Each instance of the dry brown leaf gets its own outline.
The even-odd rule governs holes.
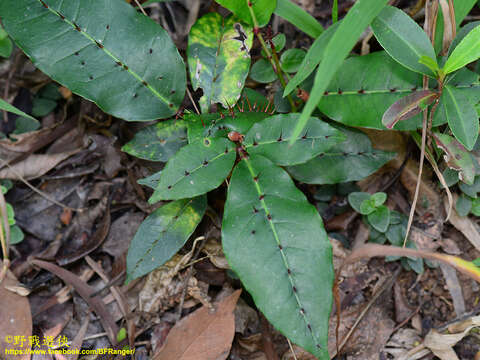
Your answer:
[[[55,167],[61,162],[71,156],[80,151],[80,148],[75,150],[56,154],[48,154],[43,155],[31,154],[24,160],[4,169],[0,170],[0,179],[6,179],[19,180],[22,178],[29,180],[39,177],[43,175]]]
[[[426,335],[423,345],[429,349],[438,357],[442,360],[457,360],[459,359],[453,349],[453,346],[467,335],[472,328],[480,327],[480,316],[475,316],[466,321],[461,323],[463,326],[459,327],[457,333],[451,334],[442,334],[433,329]]]
[[[32,259],[31,263],[56,275],[69,285],[73,286],[78,293],[89,305],[97,315],[98,315],[110,341],[113,345],[117,344],[116,336],[119,329],[112,316],[107,310],[101,299],[97,296],[90,297],[94,292],[93,288],[79,277],[71,272],[56,265],[42,260]]]
[[[0,297],[1,301],[0,312],[0,353],[2,357],[7,349],[16,349],[18,350],[30,348],[29,338],[32,334],[32,318],[28,298],[6,289],[6,287],[18,287],[19,283],[12,273],[9,271],[0,285]],[[21,355],[13,356],[12,354],[11,358],[20,359],[30,359],[30,355]],[[24,340],[23,345],[15,344],[15,336],[19,339]],[[3,266],[0,260],[0,268]]]
[[[480,251],[480,233],[476,225],[472,221],[469,217],[460,217],[457,213],[455,209],[452,209],[451,215],[449,220],[452,225],[464,235],[467,239],[476,249]],[[448,202],[445,198],[444,205],[446,209],[448,206]],[[455,204],[457,201],[457,196],[455,193],[453,200]]]
[[[237,290],[231,295],[216,304],[216,309],[213,313],[205,306],[179,321],[170,332],[168,336],[165,344],[153,358],[155,360],[223,360],[227,358],[230,350],[235,332],[234,315],[234,309],[241,292],[241,290]]]

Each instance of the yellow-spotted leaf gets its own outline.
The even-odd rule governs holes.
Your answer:
[[[195,23],[190,32],[188,46],[188,62],[193,89],[201,88],[204,94],[199,101],[203,112],[207,112],[211,104],[220,103],[225,107],[233,106],[240,97],[250,66],[250,56],[249,52],[252,45],[253,37],[252,28],[248,25],[241,23],[239,19],[233,16],[225,18],[217,13],[209,13],[202,17]]]

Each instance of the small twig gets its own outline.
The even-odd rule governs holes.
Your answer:
[[[139,8],[142,13],[146,16],[148,16],[147,14],[140,3],[139,2],[138,0],[134,0],[136,4]]]
[[[186,88],[187,94],[190,100],[194,107],[197,114],[200,115],[201,113],[198,108],[194,100],[190,91],[187,86]]]
[[[260,41],[261,45],[267,56],[267,58],[271,64],[274,70],[284,89],[286,88],[286,82],[283,75],[284,75],[281,68],[278,57],[273,48],[272,47],[273,55],[270,51],[260,31],[257,19],[252,7],[250,0],[247,0],[247,5],[254,24],[254,33]],[[289,93],[289,95],[286,96],[291,106],[292,113],[297,111],[295,103]]]
[[[188,288],[188,284],[192,275],[193,275],[193,262],[192,264],[188,269],[188,273],[184,281],[184,284],[181,297],[176,316],[176,321],[180,320],[183,307],[186,295]],[[197,242],[199,241],[203,242],[196,249],[194,254],[192,258],[191,258],[194,262],[202,249],[206,239],[205,238],[204,236],[201,236],[194,240],[193,248],[192,251],[194,250]]]
[[[3,257],[3,263],[2,268],[0,272],[0,284],[6,276],[10,263],[9,258],[10,231],[10,229],[8,221],[8,217],[7,213],[6,202],[2,192],[0,190],[0,241],[2,249]]]
[[[291,352],[294,358],[294,360],[298,360],[296,356],[295,352],[291,343],[289,339],[287,337],[287,341]]]
[[[337,351],[330,357],[332,358],[336,356],[341,350],[347,342],[353,333],[356,329],[358,325],[374,303],[380,296],[385,291],[391,287],[401,271],[401,267],[398,267],[394,274],[383,283],[380,288],[377,292],[368,303],[361,312],[352,326],[338,347],[338,351]],[[336,310],[340,312],[340,308]]]
[[[12,173],[16,175],[19,179],[33,191],[35,192],[47,200],[65,209],[77,212],[82,212],[86,209],[84,208],[73,208],[66,205],[54,199],[47,194],[38,189],[34,186],[28,181],[18,172],[8,163],[2,159],[0,159],[0,162],[2,166],[7,166]]]

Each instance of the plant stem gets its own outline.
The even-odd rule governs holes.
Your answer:
[[[250,1],[246,0],[254,25],[254,33],[259,40],[263,49],[267,55],[267,57],[271,64],[281,84],[284,89],[286,88],[286,83],[283,72],[281,69],[280,63],[277,55],[275,51],[271,52],[264,39],[260,31],[257,20]],[[292,113],[297,111],[295,103],[292,98],[290,94],[286,96],[291,106]]]

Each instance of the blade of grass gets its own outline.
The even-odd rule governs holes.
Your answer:
[[[358,0],[350,10],[342,21],[337,30],[329,42],[325,50],[324,57],[318,68],[310,96],[305,106],[290,140],[290,145],[294,143],[302,131],[315,108],[321,99],[324,92],[335,74],[353,47],[364,30],[382,9],[388,0]]]
[[[335,24],[338,20],[338,0],[334,0],[332,10],[332,23]]]
[[[324,30],[321,24],[312,16],[305,11],[300,7],[289,0],[277,0],[277,6],[274,12],[277,15],[281,17],[297,27],[297,28],[313,38],[317,38]]]

